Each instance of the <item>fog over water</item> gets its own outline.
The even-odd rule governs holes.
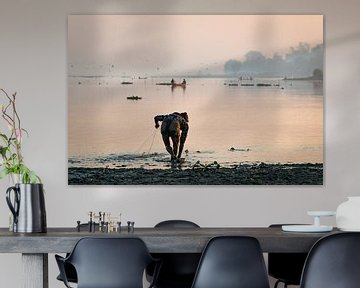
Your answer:
[[[319,52],[316,62],[321,61],[320,65],[314,68],[322,68],[322,48],[317,50],[313,47],[322,47],[323,39],[323,15],[318,15],[68,15],[68,59],[71,66],[69,71],[70,75],[99,75],[130,76],[173,75],[201,73],[219,74],[224,73],[224,66],[230,59],[244,64],[240,68],[236,67],[235,72],[239,71],[252,73],[255,66],[258,71],[268,72],[269,62],[272,62],[272,72],[291,72],[291,76],[305,76],[310,75],[313,69],[309,70],[307,61],[314,62],[309,56],[315,56]],[[256,52],[255,58],[251,52]],[[275,74],[282,77],[286,75]]]

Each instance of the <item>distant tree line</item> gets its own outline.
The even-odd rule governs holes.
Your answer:
[[[299,43],[298,47],[291,47],[289,52],[287,54],[283,55],[276,53],[270,58],[265,57],[260,51],[250,51],[245,54],[243,61],[231,59],[226,62],[224,66],[224,72],[228,74],[240,76],[244,74],[246,75],[265,76],[288,77],[288,78],[313,76],[319,77],[320,71],[322,79],[323,57],[323,44],[312,47],[307,43]],[[318,70],[316,75],[314,75],[316,68]]]

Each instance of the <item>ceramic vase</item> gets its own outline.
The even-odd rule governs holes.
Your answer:
[[[338,228],[343,231],[360,231],[360,196],[355,196],[353,197],[348,197],[348,200],[340,204],[337,209],[336,214],[336,223]]]
[[[13,215],[13,232],[28,233],[44,233],[47,231],[46,220],[46,216],[45,201],[44,194],[43,185],[39,183],[40,184],[15,184],[15,186],[9,187],[6,192],[6,200],[10,210]]]

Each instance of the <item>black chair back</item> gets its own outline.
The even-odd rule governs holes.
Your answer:
[[[135,238],[81,238],[77,243],[70,255],[65,259],[57,255],[55,256],[59,266],[61,277],[69,288],[66,278],[65,270],[63,264],[68,262],[76,268],[78,283],[78,288],[98,287],[105,288],[143,288],[143,274],[146,267],[154,260],[149,253],[145,244],[141,239]]]
[[[200,228],[200,226],[193,222],[186,220],[166,220],[156,224],[154,227],[157,228]]]
[[[333,234],[322,238],[316,242],[310,251],[306,261],[301,281],[300,288],[356,288],[360,287],[360,232],[349,232],[347,233],[343,233]]]
[[[190,288],[192,284],[196,271],[201,255],[200,253],[158,253],[152,255],[162,261],[162,266],[155,284],[155,288]],[[166,228],[201,228],[197,224],[187,220],[167,220],[159,223],[154,226],[159,229]],[[147,278],[151,279],[153,272],[150,265],[150,269],[147,269]]]
[[[192,288],[269,288],[267,273],[261,248],[257,239],[252,237],[242,236],[221,236],[210,239],[202,255]]]
[[[67,279],[68,282],[77,283],[77,274],[75,268],[69,263],[67,262],[64,264],[65,268],[65,272]],[[80,229],[84,229],[84,228],[88,230],[89,228],[89,224],[87,223],[83,223],[81,224],[80,225]],[[61,276],[61,274],[59,274],[56,279],[60,281],[64,282]],[[95,223],[95,229],[98,230],[99,228],[99,224],[97,223]],[[69,255],[69,253],[67,253],[66,256],[67,258]]]

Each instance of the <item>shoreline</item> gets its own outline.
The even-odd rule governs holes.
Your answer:
[[[68,168],[68,184],[71,185],[323,185],[323,163],[313,163],[271,164],[261,163],[259,164],[242,164],[233,168],[201,168],[193,169],[189,168],[185,169],[161,169],[125,168],[116,169],[110,168],[88,168],[74,167]]]

